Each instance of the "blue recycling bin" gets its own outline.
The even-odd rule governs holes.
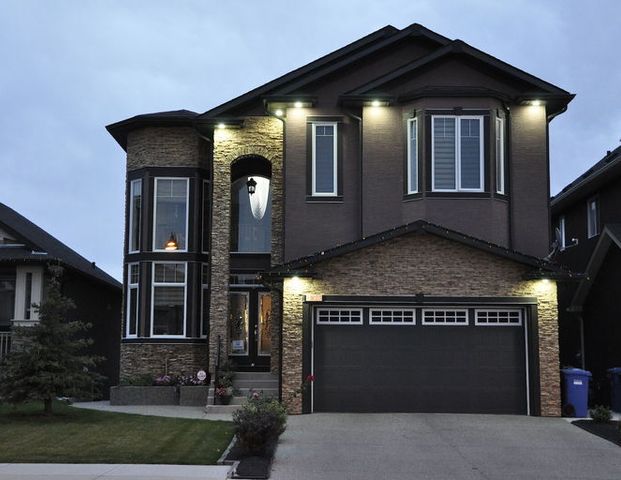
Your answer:
[[[561,370],[563,379],[564,407],[571,405],[574,407],[575,417],[580,418],[588,417],[588,402],[589,382],[592,375],[590,371],[574,368],[566,368]]]
[[[615,367],[607,370],[610,376],[611,380],[611,409],[616,412],[621,412],[621,367]]]

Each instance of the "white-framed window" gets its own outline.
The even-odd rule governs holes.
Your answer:
[[[187,264],[183,262],[153,262],[153,269],[151,325],[151,337],[185,337],[186,309]]]
[[[134,253],[140,251],[141,229],[142,195],[142,179],[130,181],[130,199],[129,222],[129,226],[128,253]]]
[[[208,332],[209,318],[209,265],[204,262],[201,266],[201,314],[200,337],[206,337]]]
[[[127,273],[127,293],[126,306],[127,310],[126,315],[126,338],[137,337],[138,333],[139,305],[139,294],[140,272],[140,267],[139,263],[128,264]]]
[[[166,251],[166,245],[172,238],[178,247],[172,251],[187,251],[188,223],[188,210],[189,178],[163,178],[155,178],[153,225],[153,251]]]
[[[599,234],[599,213],[598,202],[597,198],[593,198],[587,201],[587,233],[589,239]]]
[[[467,309],[443,308],[427,308],[422,310],[422,325],[451,325],[468,326],[468,313]]]
[[[413,194],[418,193],[418,142],[417,121],[416,117],[408,120],[407,127],[407,194]]]
[[[433,115],[432,120],[432,190],[439,192],[455,192],[459,191],[474,192],[483,192],[484,178],[484,140],[483,129],[484,121],[482,116]]]
[[[561,251],[565,249],[567,245],[566,240],[566,223],[565,216],[560,216],[559,219],[558,230],[559,228],[559,243],[558,247]]]
[[[331,308],[324,307],[316,309],[316,323],[319,325],[323,324],[338,325],[361,325],[363,317],[361,308],[349,308],[345,307],[339,308]]]
[[[504,122],[502,118],[496,118],[495,131],[496,168],[496,193],[501,194],[505,194],[505,157]]]
[[[312,196],[334,196],[338,195],[338,185],[337,122],[313,122],[312,127]]]
[[[475,325],[482,326],[521,326],[522,324],[523,313],[522,309],[511,309],[508,308],[504,309],[479,309],[475,310]]]
[[[369,311],[369,325],[415,325],[415,309],[411,308],[371,308]]]

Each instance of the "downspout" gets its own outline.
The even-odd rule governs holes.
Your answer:
[[[364,191],[363,186],[363,131],[362,132],[363,122],[362,117],[356,115],[352,113],[346,112],[348,116],[354,119],[358,122],[358,136],[359,144],[358,148],[359,164],[359,237],[360,239],[364,238],[364,208],[363,195]]]
[[[511,127],[512,121],[510,108],[504,101],[502,102],[505,113],[506,122],[505,123],[505,158],[503,159],[505,163],[505,186],[508,192],[507,198],[509,203],[508,208],[509,215],[508,228],[509,249],[513,249],[514,242],[513,233],[513,219],[514,219],[512,202],[513,198],[512,193],[512,182],[511,167],[513,163],[512,160],[512,150],[511,146],[512,142]]]

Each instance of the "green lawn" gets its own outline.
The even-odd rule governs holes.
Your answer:
[[[94,411],[75,408],[59,403],[54,404],[55,414],[51,417],[42,416],[42,405],[34,403],[20,407],[0,406],[0,463],[129,463],[160,464],[214,464],[228,445],[233,435],[233,426],[231,422],[168,418]]]

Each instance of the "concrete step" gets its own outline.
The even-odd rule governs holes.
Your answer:
[[[235,379],[244,380],[248,379],[267,380],[271,379],[277,381],[278,381],[278,376],[270,372],[235,372]]]
[[[244,404],[247,400],[247,396],[233,396],[231,400],[230,405],[240,405]],[[214,401],[213,396],[209,396],[207,400],[207,405],[213,405]]]
[[[241,396],[248,397],[252,390],[262,392],[264,396],[278,397],[278,388],[277,386],[273,388],[235,388],[235,393]],[[208,390],[208,396],[213,398],[214,392],[213,387]]]
[[[268,380],[246,379],[240,380],[236,378],[233,381],[234,388],[252,388],[257,389],[274,388],[278,388],[278,380]]]

